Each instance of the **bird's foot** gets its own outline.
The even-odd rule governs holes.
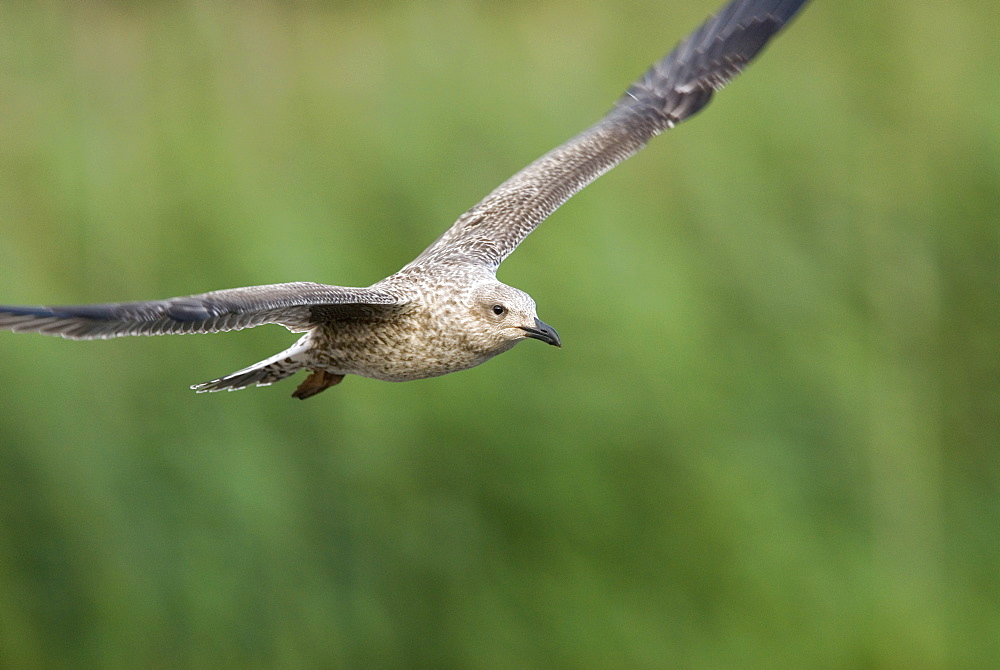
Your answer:
[[[315,370],[298,386],[292,397],[300,399],[305,399],[313,396],[341,382],[345,375],[332,374],[324,370]]]

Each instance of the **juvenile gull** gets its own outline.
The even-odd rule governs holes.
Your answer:
[[[636,81],[599,122],[514,175],[461,217],[447,231],[403,269],[367,288],[356,288],[301,282],[238,288],[164,300],[72,306],[0,306],[0,328],[80,339],[103,339],[123,336],[221,332],[275,323],[303,335],[291,348],[235,373],[193,386],[199,393],[269,385],[304,369],[312,372],[292,395],[303,400],[331,387],[350,374],[390,381],[406,381],[436,376],[477,366],[528,337],[560,347],[557,331],[537,318],[535,302],[528,294],[496,280],[497,267],[534,228],[577,191],[645,146],[650,139],[701,110],[712,96],[744,68],[807,0],[733,0]]]

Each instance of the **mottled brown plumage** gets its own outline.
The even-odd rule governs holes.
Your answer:
[[[496,268],[535,227],[578,190],[641,149],[653,137],[696,113],[707,104],[713,93],[732,79],[797,12],[806,0],[733,0],[639,79],[598,123],[515,174],[462,216],[444,234],[401,271],[367,288],[352,288],[302,282],[232,289],[158,301],[56,307],[0,306],[0,328],[80,339],[102,339],[122,336],[220,332],[276,323],[304,334],[291,348],[245,369],[192,387],[199,391],[237,390],[252,385],[269,385],[304,369],[313,371],[292,395],[304,399],[331,387],[349,373],[388,381],[404,381],[430,377],[474,367],[529,337],[559,346],[558,334],[537,318],[535,303],[526,293],[496,281]]]

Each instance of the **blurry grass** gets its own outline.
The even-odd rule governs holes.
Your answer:
[[[562,352],[527,344],[475,371],[400,386],[355,378],[306,404],[288,399],[292,386],[196,397],[185,386],[262,359],[292,339],[279,327],[200,338],[158,338],[86,343],[5,335],[0,427],[0,665],[14,667],[992,667],[1000,657],[1000,596],[997,592],[998,276],[1000,140],[993,3],[969,0],[944,6],[818,2],[710,108],[574,198],[505,263],[500,278],[529,291],[567,342]],[[297,279],[364,286],[402,265],[499,181],[600,116],[628,82],[715,7],[634,1],[609,5],[448,3],[424,4],[7,3],[0,6],[0,272],[4,302],[43,303],[138,299]]]

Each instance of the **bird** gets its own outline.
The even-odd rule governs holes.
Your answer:
[[[808,0],[731,0],[634,82],[599,121],[515,174],[461,216],[423,252],[397,272],[368,287],[345,287],[309,282],[296,282],[236,288],[162,300],[62,306],[0,306],[0,329],[84,340],[127,336],[222,332],[276,323],[301,336],[290,348],[241,370],[191,387],[200,393],[272,385],[304,369],[310,373],[291,396],[305,400],[341,382],[347,374],[395,382],[428,378],[472,368],[530,338],[561,347],[558,331],[540,319],[530,294],[496,280],[497,269],[533,229],[569,198],[610,169],[640,151],[654,137],[698,113],[787,25]]]

